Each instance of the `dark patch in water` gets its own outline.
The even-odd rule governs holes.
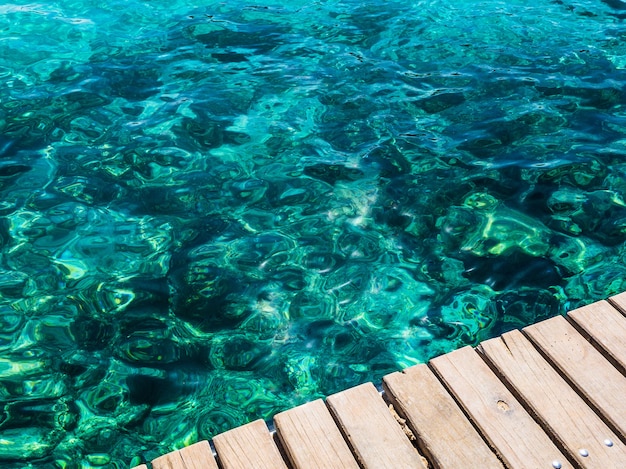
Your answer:
[[[534,257],[517,251],[510,255],[494,257],[480,257],[472,256],[464,260],[465,269],[463,276],[474,282],[487,285],[497,291],[511,290],[523,287],[536,287],[545,288],[562,284],[563,280],[556,264],[548,259]]]
[[[78,346],[88,351],[92,351],[101,350],[109,346],[114,336],[114,330],[112,326],[102,321],[93,318],[85,317],[80,317],[73,322],[70,328]]]
[[[211,53],[212,57],[222,63],[236,63],[248,61],[247,57],[243,54],[232,52],[228,52],[226,53]]]
[[[620,0],[601,0],[602,2],[603,3],[612,8],[616,10],[621,11],[626,10],[626,3]]]
[[[214,31],[202,34],[194,35],[195,39],[200,42],[211,48],[243,47],[252,49],[258,54],[262,54],[266,53],[282,44],[281,35],[277,28],[259,26],[249,28],[255,30],[251,32],[239,30],[235,31],[226,30]],[[230,52],[225,53],[230,55]]]
[[[175,383],[165,378],[151,376],[137,375],[133,375],[126,378],[126,382],[129,392],[129,400],[131,404],[145,404],[151,406],[177,399],[178,397],[178,389]]]
[[[462,92],[439,92],[420,100],[416,103],[418,107],[431,114],[441,112],[450,108],[464,103],[466,99]]]
[[[14,164],[8,163],[10,164],[6,164],[0,165],[0,178],[8,178],[20,175],[31,170],[31,166],[20,164]]]
[[[304,174],[329,183],[334,185],[337,181],[356,181],[365,174],[360,170],[356,168],[349,168],[342,165],[328,164],[322,163],[304,167]]]

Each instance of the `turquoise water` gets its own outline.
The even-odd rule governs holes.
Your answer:
[[[313,1],[62,1],[0,4],[0,378],[0,467],[128,467],[230,428],[383,375],[440,354],[626,290],[626,202],[626,76],[625,1]]]

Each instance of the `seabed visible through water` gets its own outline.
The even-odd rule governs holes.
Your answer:
[[[0,5],[0,403],[0,466],[7,468],[127,467],[242,424],[382,376],[440,354],[521,327],[625,290],[626,190],[626,27],[626,3],[619,1],[348,1],[231,2],[46,0],[36,3],[21,1]]]

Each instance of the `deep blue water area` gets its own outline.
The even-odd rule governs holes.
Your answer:
[[[0,405],[0,466],[7,468],[128,467],[257,418],[270,419],[275,413],[480,341],[626,290],[626,27],[626,3],[619,0],[304,1],[46,0],[0,4]]]

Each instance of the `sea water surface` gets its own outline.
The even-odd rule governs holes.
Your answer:
[[[0,403],[0,465],[4,468],[128,467],[257,418],[270,419],[275,413],[420,362],[434,356],[555,315],[626,289],[626,41],[626,3],[619,0],[429,0],[286,0],[282,1],[136,0],[4,1],[0,7]]]

